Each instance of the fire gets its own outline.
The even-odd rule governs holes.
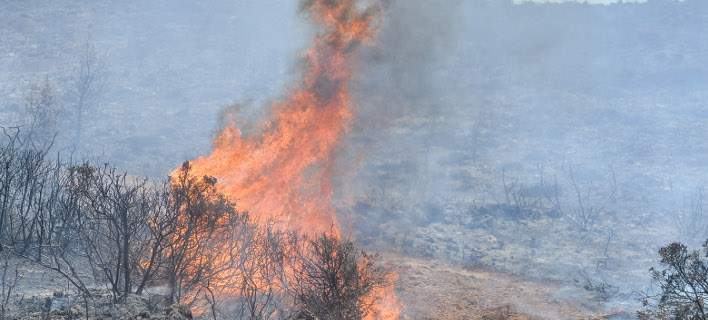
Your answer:
[[[322,32],[314,39],[314,43],[305,55],[305,69],[300,83],[283,100],[272,105],[272,119],[264,124],[260,136],[244,136],[233,122],[217,136],[212,153],[192,161],[194,174],[215,176],[219,179],[220,190],[238,204],[239,208],[249,211],[256,221],[275,222],[277,227],[307,235],[326,233],[340,234],[339,227],[331,200],[333,192],[331,181],[334,154],[353,117],[349,83],[352,76],[352,58],[358,45],[373,39],[375,11],[371,9],[359,10],[356,0],[308,0],[304,6],[311,18],[321,26]],[[399,305],[392,287],[379,290],[376,294],[382,296],[371,319],[397,319],[399,315]]]
[[[259,219],[273,221],[292,230],[308,233],[322,233],[337,229],[337,223],[331,203],[332,189],[330,175],[333,153],[352,118],[351,101],[348,84],[351,74],[351,57],[355,46],[373,37],[372,22],[374,15],[369,12],[357,12],[354,0],[334,1],[318,1],[309,1],[308,8],[313,19],[321,24],[326,31],[316,38],[313,47],[305,54],[306,68],[301,84],[282,101],[272,105],[273,119],[264,124],[262,136],[244,137],[235,125],[231,124],[222,131],[216,140],[214,149],[210,155],[196,159],[193,164],[195,174],[208,174],[218,178],[223,192],[238,202],[241,208],[246,208]]]

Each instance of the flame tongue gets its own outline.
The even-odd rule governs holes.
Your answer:
[[[317,105],[315,96],[306,92],[300,92],[289,98],[286,102],[276,105],[277,115],[275,120],[269,124],[263,137],[257,138],[242,138],[237,128],[230,126],[221,133],[212,154],[194,161],[195,173],[212,175],[218,178],[223,192],[238,203],[239,208],[249,210],[259,221],[270,220],[295,231],[324,232],[335,226],[334,211],[330,204],[331,192],[328,171],[332,152],[350,117],[350,112],[345,106],[335,103],[323,106]]]
[[[372,15],[367,12],[361,13],[357,11],[353,0],[337,1],[317,0],[308,2],[306,6],[311,16],[324,27],[324,32],[317,37],[313,46],[306,54],[306,68],[301,85],[289,94],[284,100],[273,105],[273,118],[265,127],[261,137],[243,137],[238,129],[232,124],[221,132],[210,155],[196,159],[193,164],[195,174],[208,174],[218,178],[223,192],[238,202],[239,207],[247,210],[260,220],[270,220],[287,229],[307,233],[337,232],[337,223],[331,203],[330,169],[332,162],[332,154],[352,117],[348,83],[351,77],[351,55],[355,47],[372,36],[371,23]]]
[[[217,137],[212,153],[193,161],[193,172],[198,175],[208,175],[217,177],[222,192],[235,201],[240,209],[249,211],[254,219],[261,222],[273,222],[281,229],[311,235],[325,233],[340,234],[332,202],[331,171],[334,151],[349,125],[352,116],[351,101],[348,87],[352,69],[352,54],[357,46],[373,37],[373,11],[357,9],[356,0],[308,0],[304,7],[313,19],[322,26],[322,30],[305,56],[306,67],[299,85],[281,101],[272,105],[272,119],[266,123],[260,136],[242,136],[238,128],[233,124],[228,125]],[[393,287],[382,288],[383,304],[376,307],[376,314],[367,318],[398,319],[398,307]]]

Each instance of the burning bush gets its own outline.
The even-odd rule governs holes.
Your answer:
[[[243,250],[244,244],[240,242],[242,234],[251,232],[247,214],[239,214],[230,202],[221,194],[216,191],[216,179],[208,176],[196,177],[191,175],[189,162],[185,162],[177,172],[169,180],[168,189],[161,198],[165,209],[161,227],[152,229],[165,242],[156,248],[162,256],[157,258],[162,262],[161,269],[170,289],[170,301],[180,302],[184,296],[195,299],[200,289],[210,290],[211,284],[223,276],[232,266],[231,257],[223,254],[235,248]]]
[[[387,286],[386,273],[376,262],[377,257],[358,250],[351,241],[342,240],[325,234],[313,240],[307,241],[305,253],[300,255],[297,264],[294,277],[295,282],[294,291],[295,302],[299,310],[299,318],[306,319],[361,319],[371,311],[373,301],[369,298],[375,289]]]
[[[11,197],[30,186],[30,197],[51,191],[51,196],[36,198],[43,204],[8,214],[3,206],[0,212],[0,232],[15,228],[3,226],[4,218],[17,216],[22,225],[21,242],[34,245],[34,262],[61,274],[87,296],[91,295],[79,267],[89,265],[97,281],[106,281],[117,302],[132,293],[142,293],[147,285],[162,284],[168,286],[170,302],[193,304],[205,300],[216,318],[218,299],[226,297],[235,298],[239,317],[254,318],[286,318],[294,314],[305,319],[359,319],[376,314],[376,318],[397,319],[399,306],[386,274],[376,264],[376,257],[358,251],[351,241],[340,239],[336,214],[331,201],[334,154],[350,124],[353,114],[349,85],[353,72],[354,49],[374,36],[379,5],[366,6],[355,0],[310,0],[302,2],[302,8],[319,26],[313,45],[306,53],[302,81],[281,101],[272,105],[273,118],[264,125],[259,136],[243,136],[237,127],[229,125],[219,134],[212,153],[184,164],[162,185],[132,177],[109,166],[68,166],[58,161],[53,166],[35,167],[32,161],[20,164],[17,171],[28,170],[27,176],[39,175],[43,178],[21,186],[8,182],[12,190],[2,190],[5,197]],[[230,200],[238,201],[252,215],[237,212]],[[388,303],[377,303],[379,295],[386,295]],[[40,153],[36,162],[43,165],[45,153]]]
[[[285,273],[296,281],[298,291],[295,301],[301,309],[300,317],[332,319],[356,319],[364,316],[362,301],[377,302],[371,295],[376,292],[387,297],[387,303],[380,303],[375,307],[378,319],[398,319],[398,306],[392,284],[380,290],[375,289],[379,277],[367,260],[372,257],[358,255],[348,242],[339,242],[338,238],[340,231],[336,213],[331,200],[334,193],[332,177],[336,152],[351,123],[354,113],[349,83],[355,71],[356,49],[363,43],[371,41],[375,35],[379,14],[384,5],[377,1],[369,2],[353,0],[307,0],[301,2],[301,8],[316,25],[318,33],[304,56],[305,63],[300,81],[280,100],[269,106],[271,116],[255,135],[244,135],[234,123],[230,123],[217,135],[212,152],[193,161],[195,174],[214,176],[225,181],[218,189],[251,212],[261,226],[272,222],[277,230],[301,236],[317,237],[324,233],[332,234],[308,244],[307,254],[293,267],[286,267]]]
[[[92,286],[103,283],[109,288],[115,303],[123,302],[132,294],[142,294],[148,286],[166,285],[168,302],[197,306],[197,310],[223,316],[256,319],[270,319],[296,317],[308,319],[360,319],[370,313],[377,298],[376,290],[388,285],[386,273],[377,264],[377,257],[358,250],[352,241],[339,239],[335,233],[321,235],[310,240],[303,235],[274,228],[272,223],[254,224],[248,214],[236,211],[233,203],[217,190],[218,184],[214,177],[193,175],[190,163],[186,161],[166,182],[155,183],[120,172],[108,165],[72,165],[44,159],[49,150],[28,149],[13,141],[0,149],[3,170],[0,178],[1,220],[3,257],[11,254],[61,275],[81,293],[87,306],[93,298]],[[219,306],[228,301],[228,308]]]

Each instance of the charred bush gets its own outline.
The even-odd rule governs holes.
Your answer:
[[[651,274],[658,287],[658,294],[647,294],[643,301],[645,309],[639,313],[640,319],[707,319],[705,305],[708,298],[708,241],[698,250],[690,250],[683,243],[672,243],[659,250],[661,269],[651,268]]]
[[[582,287],[584,289],[593,294],[598,300],[606,302],[610,300],[619,293],[619,289],[617,286],[613,285],[603,278],[598,276],[592,276],[584,271],[580,271],[580,280],[577,280]]]
[[[676,225],[677,230],[683,239],[690,244],[698,244],[708,233],[708,223],[706,222],[705,203],[705,191],[703,187],[699,187],[684,201],[684,205],[676,213],[673,220]]]
[[[17,262],[10,262],[11,256],[5,252],[0,254],[0,320],[8,319],[8,315],[10,312],[10,306],[13,296],[16,294],[18,283],[22,276]]]
[[[496,209],[500,211],[506,217],[516,220],[535,219],[545,216],[559,217],[561,209],[561,190],[557,180],[554,179],[553,183],[549,183],[545,177],[544,168],[539,166],[538,182],[532,183],[525,183],[521,182],[517,179],[509,179],[504,171],[502,171],[501,178],[504,194],[504,202],[497,205]]]
[[[122,172],[109,165],[73,164],[49,158],[50,148],[38,149],[6,130],[5,144],[0,148],[0,255],[30,263],[59,275],[72,285],[82,299],[83,313],[87,315],[105,298],[96,296],[95,285],[103,285],[109,290],[112,304],[129,304],[129,298],[144,293],[149,286],[167,286],[167,304],[198,305],[215,316],[257,319],[294,318],[307,319],[360,319],[367,315],[376,301],[376,290],[387,285],[387,274],[379,265],[377,256],[360,251],[352,242],[330,235],[322,235],[313,239],[281,231],[264,220],[260,226],[251,221],[248,214],[236,211],[234,204],[217,190],[217,178],[195,175],[187,161],[164,182],[154,182]],[[20,276],[5,264],[0,266],[1,279],[0,312],[4,312]],[[222,308],[226,301],[236,302]]]
[[[370,311],[372,300],[367,298],[377,288],[385,286],[386,282],[386,273],[377,263],[377,257],[358,250],[351,241],[343,240],[327,235],[323,235],[316,239],[307,241],[304,252],[300,254],[295,273],[295,282],[294,297],[299,319],[361,319]]]
[[[58,133],[59,120],[62,113],[62,109],[59,103],[59,94],[48,78],[41,82],[32,83],[25,94],[24,112],[28,129],[24,134],[25,139],[34,146],[41,148],[45,148],[53,143],[55,137]]]

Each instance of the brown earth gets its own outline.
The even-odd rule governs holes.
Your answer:
[[[523,319],[613,319],[621,314],[609,314],[592,310],[592,303],[583,303],[557,298],[556,294],[561,288],[560,284],[527,281],[507,274],[484,270],[459,267],[434,261],[398,256],[388,257],[387,261],[398,272],[399,278],[397,283],[399,298],[404,306],[401,319],[452,319],[487,320],[508,319],[512,320]]]

